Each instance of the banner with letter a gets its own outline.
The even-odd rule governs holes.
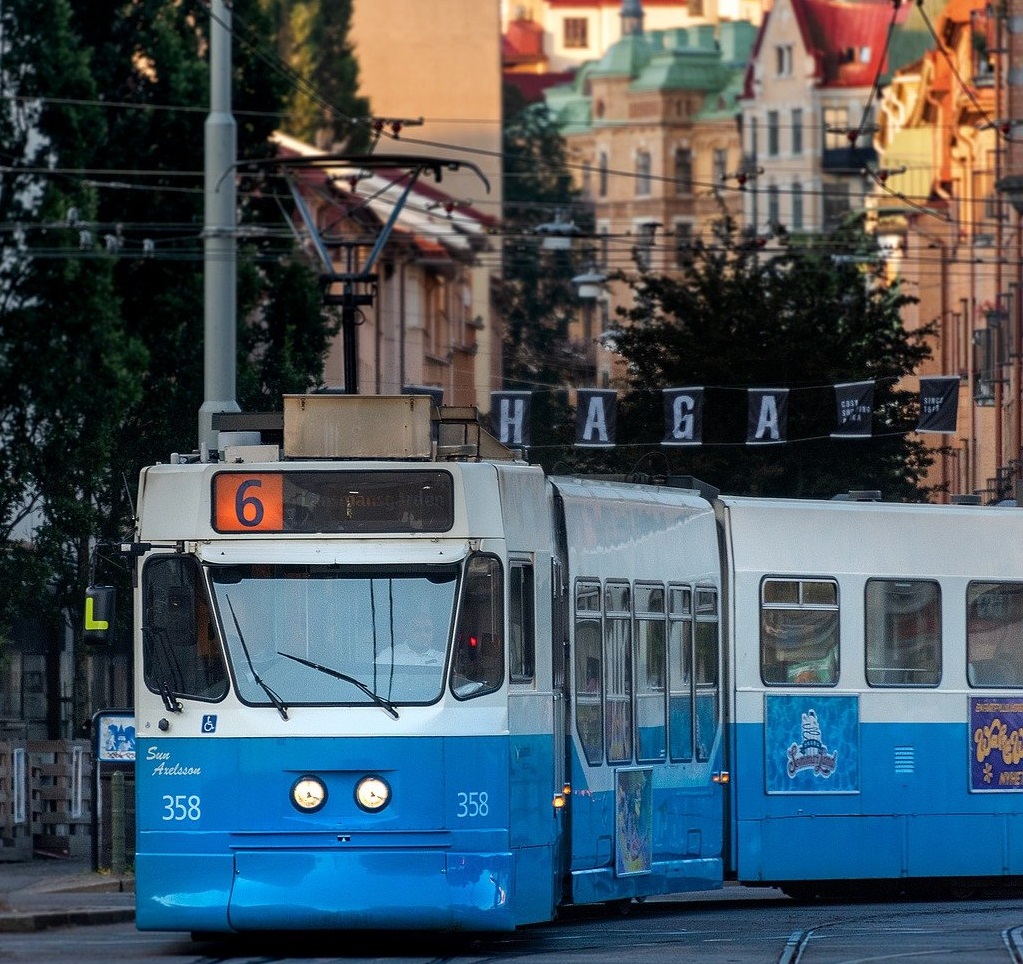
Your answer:
[[[748,389],[747,444],[769,444],[787,441],[787,415],[788,389]]]
[[[694,388],[668,388],[662,390],[664,418],[664,436],[661,444],[669,446],[681,445],[702,445],[703,438],[704,389],[700,387]]]
[[[577,393],[576,424],[575,444],[580,447],[613,447],[616,443],[616,408],[617,394],[615,390],[593,389],[579,389]]]
[[[527,391],[491,392],[491,432],[502,444],[512,448],[527,447],[531,444],[530,434],[531,392]]]

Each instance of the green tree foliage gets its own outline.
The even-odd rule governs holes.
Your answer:
[[[294,83],[287,97],[288,111],[281,126],[289,134],[333,152],[361,153],[367,149],[372,133],[369,121],[370,108],[368,99],[358,94],[358,67],[348,36],[352,10],[352,0],[261,0],[262,6],[271,19],[278,44],[278,56],[288,67]]]
[[[649,275],[631,278],[635,306],[625,312],[616,347],[627,363],[628,394],[620,409],[618,468],[627,472],[641,462],[647,470],[693,475],[729,493],[825,498],[852,489],[878,489],[889,499],[919,500],[927,495],[921,481],[933,455],[912,432],[918,418],[914,394],[898,388],[899,379],[914,372],[930,352],[926,341],[932,331],[906,332],[899,312],[914,299],[878,277],[876,246],[857,223],[828,238],[767,254],[724,221],[720,226],[719,244],[695,251],[692,263],[680,279]],[[659,447],[663,424],[661,388],[705,385],[707,394],[704,446],[679,450]],[[789,387],[788,443],[776,445],[745,446],[747,387]],[[876,382],[874,437],[860,440],[830,438],[835,418],[834,384],[872,379]]]
[[[145,350],[123,322],[109,257],[67,257],[78,241],[79,223],[95,219],[96,191],[83,180],[59,172],[90,168],[106,137],[105,116],[95,105],[98,95],[87,54],[78,45],[66,0],[7,0],[0,14],[6,44],[2,67],[4,87],[10,94],[0,118],[0,145],[7,170],[0,196],[0,222],[22,228],[4,232],[0,276],[0,497],[0,595],[4,600],[0,638],[15,621],[30,619],[48,634],[61,634],[69,613],[79,611],[90,538],[118,500],[107,473],[117,442],[120,414],[140,397],[135,372],[145,364]]]
[[[503,137],[505,201],[504,274],[499,296],[499,308],[504,324],[504,384],[506,389],[534,391],[534,423],[544,425],[554,438],[564,442],[572,437],[566,387],[580,380],[578,357],[569,342],[569,324],[581,308],[573,278],[583,270],[579,241],[562,250],[547,250],[543,228],[558,221],[574,225],[576,231],[585,234],[592,221],[580,210],[578,193],[572,186],[564,141],[545,105],[524,105],[515,88],[507,84],[504,91],[505,124]]]
[[[4,54],[0,68],[6,99],[0,117],[0,149],[6,171],[0,194],[0,223],[23,227],[5,232],[0,269],[0,447],[0,592],[8,621],[29,614],[46,623],[78,629],[92,538],[120,540],[132,527],[134,488],[141,467],[179,451],[194,451],[203,387],[203,188],[204,124],[208,113],[210,8],[203,3],[156,0],[6,0],[0,7]],[[320,384],[326,349],[338,325],[322,304],[315,268],[295,245],[286,218],[292,204],[281,180],[272,175],[239,177],[240,238],[238,256],[238,402],[244,410],[280,408],[282,392],[302,392]],[[233,108],[238,126],[237,148],[240,161],[268,158],[275,151],[269,139],[297,86],[292,72],[276,58],[275,39],[263,0],[233,0]],[[337,57],[338,77],[355,77],[345,49]],[[327,20],[343,34],[341,11],[332,10]]]

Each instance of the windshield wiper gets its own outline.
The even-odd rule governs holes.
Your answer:
[[[293,660],[332,677],[345,681],[355,686],[374,701],[378,705],[385,710],[395,719],[399,719],[399,714],[393,704],[370,689],[366,684],[354,677],[326,666],[321,665],[306,659],[284,652],[278,651],[278,655]]]
[[[183,712],[183,707],[179,700],[176,698],[177,694],[172,691],[167,680],[163,679],[160,684],[160,695],[168,712]]]
[[[231,613],[247,663],[255,681],[262,689],[285,721],[289,719],[287,708],[279,696],[259,675],[255,669],[237,617],[229,597],[225,595],[225,600]]]

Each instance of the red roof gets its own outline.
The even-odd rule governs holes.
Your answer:
[[[906,0],[893,4],[892,0],[790,0],[807,52],[815,58],[815,77],[820,87],[870,87],[887,68],[887,44],[892,26],[904,23],[911,12],[911,4]],[[743,98],[753,98],[753,66],[760,56],[766,30],[771,19],[771,11],[767,11],[762,21],[745,75]]]
[[[553,86],[569,83],[574,75],[574,71],[550,72],[539,74],[531,74],[506,71],[502,74],[504,83],[512,85],[519,91],[526,103],[532,104],[542,102],[544,95],[544,91]]]
[[[911,9],[909,2],[893,6],[892,0],[790,0],[808,51],[814,55],[817,63],[816,73],[821,86],[844,87],[872,86],[887,66],[887,42],[891,25],[906,21]]]

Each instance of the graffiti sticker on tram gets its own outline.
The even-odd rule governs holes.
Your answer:
[[[812,792],[841,793],[858,792],[859,786],[858,698],[854,696],[815,697],[767,695],[765,699],[765,729],[766,792],[772,793]]]
[[[970,697],[970,748],[971,754],[970,791],[1023,791],[1023,699],[998,697]]]

